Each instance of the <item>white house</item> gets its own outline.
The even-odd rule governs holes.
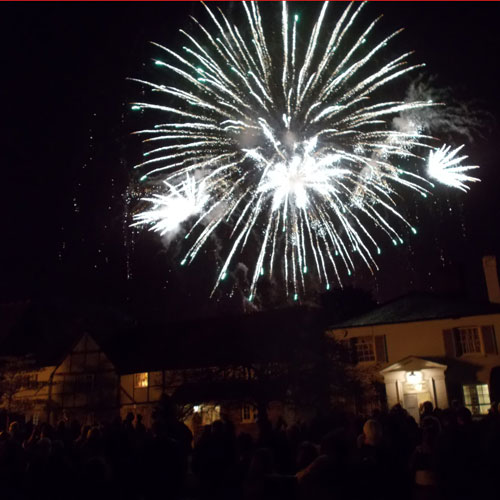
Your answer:
[[[385,383],[388,407],[399,403],[418,419],[419,404],[428,400],[438,407],[446,409],[452,400],[462,401],[474,414],[485,414],[493,397],[499,398],[498,380],[500,369],[500,357],[498,353],[500,338],[500,292],[495,257],[483,257],[483,264],[490,302],[484,303],[467,301],[463,299],[436,296],[429,294],[411,294],[386,303],[367,313],[330,327],[328,333],[347,345],[353,354],[357,369],[361,375]]]

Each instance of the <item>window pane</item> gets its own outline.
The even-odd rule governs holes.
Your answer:
[[[135,385],[134,383],[135,388],[141,388],[148,387],[148,372],[143,372],[145,373],[141,373],[135,374]]]
[[[243,408],[243,412],[242,419],[245,420],[249,420],[250,418],[250,409],[248,405],[244,405]]]
[[[483,414],[488,414],[488,412],[490,408],[491,405],[487,404],[489,405],[480,405],[480,413]]]
[[[158,372],[153,372],[149,373],[149,386],[162,386],[163,381],[162,372],[160,371],[156,371]]]
[[[358,337],[356,343],[357,359],[359,362],[366,361],[374,361],[375,357],[374,346],[372,337]]]
[[[477,387],[479,403],[482,405],[489,405],[490,403],[489,389],[487,384],[482,384],[484,385],[478,385]]]
[[[465,353],[481,353],[481,347],[480,343],[479,332],[477,327],[470,327],[466,328],[458,328],[458,336],[462,352]]]
[[[489,388],[487,384],[479,384],[477,385],[471,385],[463,386],[464,400],[465,405],[474,415],[483,414],[487,413],[490,406]]]

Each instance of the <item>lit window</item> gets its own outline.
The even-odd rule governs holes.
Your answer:
[[[373,341],[372,337],[367,336],[367,337],[357,337],[356,348],[357,360],[358,362],[375,361],[375,354]]]
[[[135,374],[135,378],[134,385],[135,388],[143,388],[148,387],[148,374],[149,373],[145,372],[143,373],[139,373]]]
[[[248,405],[243,405],[242,408],[242,416],[241,418],[242,422],[254,422],[255,418],[254,409],[252,406]]]
[[[476,327],[468,327],[466,328],[458,328],[458,340],[460,347],[462,353],[481,353],[481,346],[478,328]]]
[[[220,406],[218,405],[204,404],[200,406],[200,413],[202,417],[202,425],[208,425],[212,424],[215,420],[220,420]]]
[[[482,384],[478,385],[463,385],[464,400],[465,406],[470,410],[473,415],[487,414],[491,404],[490,400],[489,389],[487,384]]]

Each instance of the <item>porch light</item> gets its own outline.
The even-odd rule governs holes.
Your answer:
[[[422,373],[419,371],[410,371],[412,372],[407,372],[406,376],[407,380],[408,383],[414,385],[420,384],[422,381]]]

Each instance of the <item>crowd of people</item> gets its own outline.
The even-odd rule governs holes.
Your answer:
[[[258,434],[237,433],[231,420],[223,418],[206,426],[194,445],[190,430],[179,420],[172,403],[165,399],[154,414],[152,428],[146,429],[140,415],[130,414],[124,419],[92,426],[82,426],[75,421],[62,421],[56,426],[14,422],[0,436],[0,497],[5,500],[52,499],[97,499],[144,500],[157,499],[280,500],[333,499],[346,500],[369,499],[428,500],[475,499],[497,490],[497,475],[500,470],[500,415],[495,404],[487,416],[476,422],[467,408],[457,406],[444,410],[434,409],[431,403],[424,403],[419,424],[399,404],[386,413],[378,411],[369,416],[361,417],[342,412],[336,412],[305,424],[287,425],[282,419],[272,424],[264,414],[258,419]]]

